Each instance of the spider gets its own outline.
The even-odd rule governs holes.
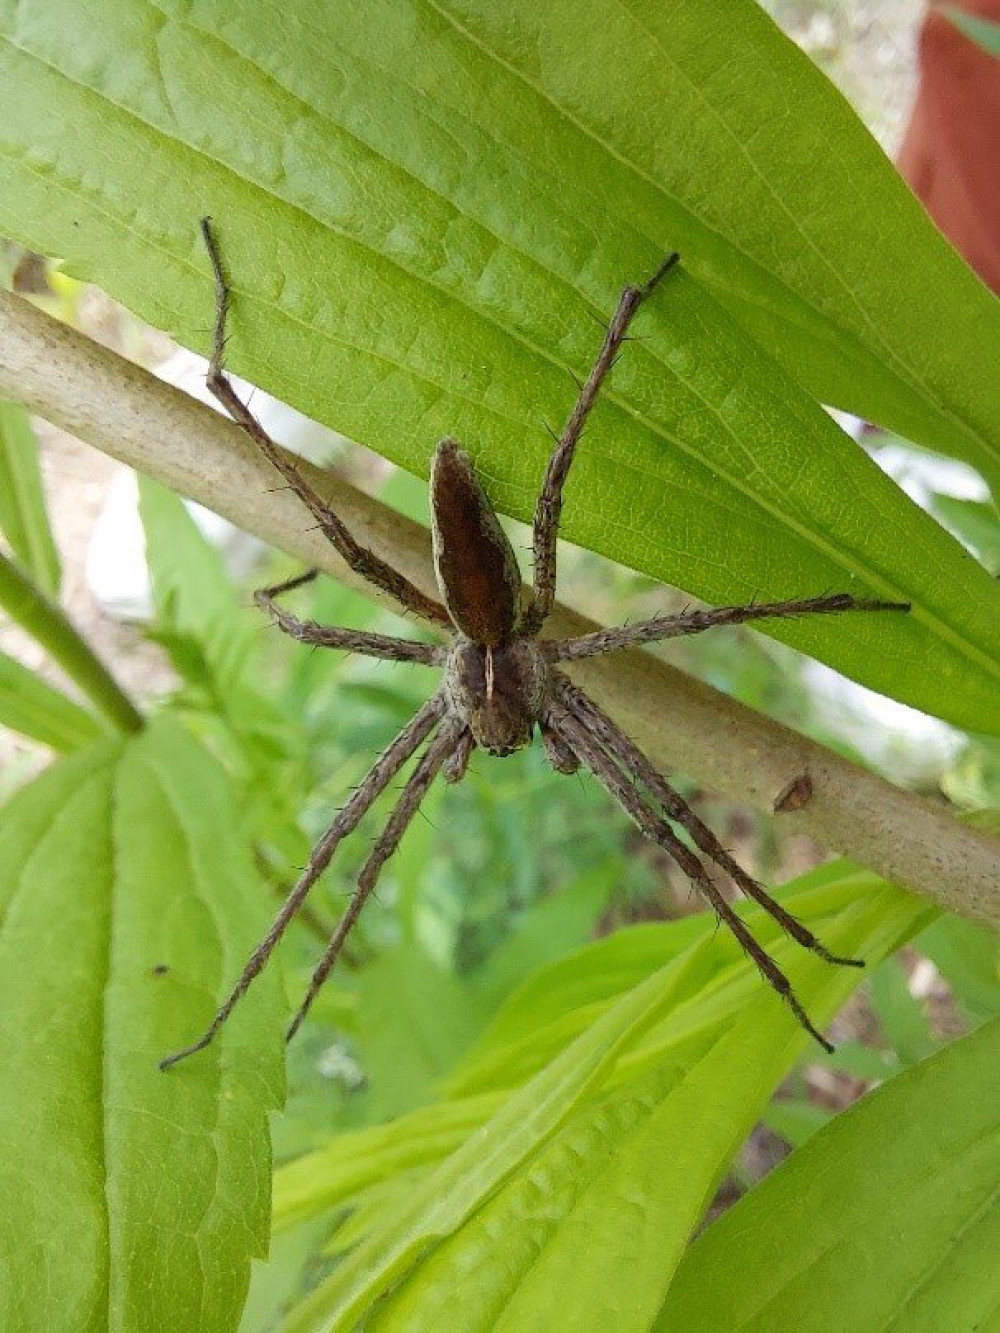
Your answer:
[[[802,946],[832,964],[861,968],[863,960],[836,956],[744,870],[635,744],[604,711],[560,670],[558,664],[725,625],[808,614],[909,609],[910,604],[858,599],[849,594],[693,611],[559,640],[538,637],[553,606],[563,489],[578,443],[601,386],[624,344],[633,316],[680,260],[672,252],[647,283],[624,288],[597,357],[548,462],[533,521],[533,587],[523,599],[517,559],[468,456],[451,437],[437,444],[429,477],[434,563],[441,601],[430,597],[357,540],[268,436],[235,391],[222,367],[230,289],[209,218],[200,223],[216,282],[216,316],[207,387],[284,478],[348,566],[399,604],[449,637],[443,646],[300,620],[277,599],[314,579],[316,569],[255,593],[255,601],[285,633],[307,644],[356,652],[377,658],[437,665],[444,671],[439,688],[386,748],[312,850],[305,869],[206,1031],[197,1041],[160,1062],[164,1070],[210,1044],[262,968],[340,845],[414,754],[423,749],[361,871],[352,897],[323,954],[286,1036],[295,1035],[390,858],[438,774],[452,784],[461,780],[476,746],[502,758],[531,743],[536,727],[552,767],[562,775],[587,767],[645,835],[666,851],[714,909],[802,1025],[827,1052],[834,1049],[812,1023],[785,976],[733,909],[706,870],[707,857]]]

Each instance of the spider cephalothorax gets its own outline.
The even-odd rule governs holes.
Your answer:
[[[584,424],[638,307],[679,260],[672,253],[644,287],[625,287],[599,353],[549,461],[533,519],[533,589],[523,598],[516,557],[466,453],[450,438],[437,444],[431,472],[431,501],[435,568],[442,601],[435,600],[357,541],[272,441],[236,394],[222,368],[229,291],[208,219],[201,224],[216,279],[217,317],[207,385],[280,472],[350,568],[450,638],[443,646],[320,625],[291,615],[276,599],[313,578],[315,570],[255,595],[283,631],[309,644],[443,667],[443,684],[381,755],[310,854],[309,863],[206,1032],[197,1042],[161,1062],[163,1069],[209,1044],[262,967],[336,850],[411,757],[424,747],[384,828],[360,872],[356,890],[323,955],[288,1033],[294,1034],[329,973],[366,900],[437,774],[459,782],[474,747],[502,757],[530,743],[537,727],[553,768],[565,774],[587,766],[646,836],[667,851],[728,926],[802,1024],[826,1049],[832,1049],[811,1023],[782,972],[736,914],[707,871],[705,857],[757,902],[800,944],[832,963],[860,967],[859,960],[835,957],[748,874],[624,732],[556,664],[723,625],[806,614],[908,609],[907,604],[857,599],[848,594],[682,613],[559,641],[538,638],[553,605],[556,579],[556,547],[564,483]],[[697,851],[679,836],[675,825],[684,830]]]

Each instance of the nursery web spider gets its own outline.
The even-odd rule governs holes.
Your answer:
[[[637,310],[679,261],[671,253],[645,286],[624,288],[598,355],[548,462],[533,521],[533,589],[523,605],[517,559],[466,453],[449,437],[437,444],[430,480],[434,560],[441,601],[435,600],[357,541],[275,445],[235,392],[222,366],[230,291],[209,219],[201,228],[215,274],[217,309],[207,386],[297,494],[348,566],[406,609],[448,635],[444,646],[317,624],[289,613],[277,599],[314,578],[316,570],[256,592],[255,599],[285,633],[308,644],[356,652],[378,658],[441,666],[441,685],[379,757],[313,849],[306,867],[210,1025],[196,1042],[160,1062],[164,1069],[209,1045],[263,966],[339,846],[413,755],[423,750],[359,875],[356,889],[327,946],[287,1035],[296,1033],[374,887],[436,776],[458,783],[476,746],[502,757],[530,744],[536,726],[553,769],[567,775],[585,764],[645,835],[668,853],[716,911],[805,1029],[827,1050],[833,1049],[812,1024],[784,974],[754,937],[705,870],[707,857],[799,943],[833,965],[864,966],[860,960],[835,956],[743,869],[627,735],[556,664],[726,625],[808,614],[909,609],[907,604],[857,599],[847,594],[689,612],[559,640],[538,638],[554,603],[557,545],[564,484],[585,423]],[[696,852],[673,827],[684,829]]]

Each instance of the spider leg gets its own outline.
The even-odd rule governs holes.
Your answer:
[[[580,761],[576,754],[555,729],[544,719],[539,723],[544,749],[550,764],[555,771],[565,775],[571,775],[578,771]]]
[[[780,926],[797,942],[833,965],[864,967],[863,960],[833,955],[810,930],[769,895],[724,848],[711,830],[696,814],[633,741],[581,690],[565,678],[553,673],[560,698],[575,718],[596,735],[601,743],[642,786],[652,795],[668,816],[686,830],[697,847],[727,873],[745,895],[757,901]]]
[[[230,301],[230,289],[209,218],[202,218],[201,231],[213,269],[216,291],[216,315],[213,337],[213,348],[206,380],[208,388],[282,476],[317,520],[319,528],[353,571],[392,597],[406,609],[435,624],[450,626],[450,620],[443,606],[425,595],[409,580],[368,549],[358,543],[339,518],[305,480],[287,454],[277,446],[236,393],[223,368],[226,337],[225,330]]]
[[[604,379],[612,367],[636,311],[661,280],[679,262],[679,254],[671,253],[650,280],[641,287],[628,286],[624,289],[596,360],[585,382],[549,461],[535,511],[533,527],[534,575],[534,599],[522,617],[521,632],[528,635],[536,634],[551,610],[555,594],[556,572],[556,544],[562,508],[562,490],[580,437]]]
[[[388,821],[360,872],[356,889],[315,970],[303,1000],[289,1027],[286,1039],[290,1041],[298,1030],[320,989],[334,966],[342,947],[376,885],[383,866],[395,851],[405,831],[418,809],[435,777],[461,740],[460,724],[453,720],[446,723],[430,743],[404,787]]]
[[[576,660],[656,641],[699,633],[716,626],[734,625],[764,619],[792,618],[801,615],[827,614],[857,611],[908,611],[911,603],[861,599],[848,594],[836,594],[817,598],[727,607],[653,618],[627,626],[604,629],[570,639],[546,644],[553,660]]]
[[[270,613],[280,629],[297,640],[311,645],[340,649],[386,660],[407,661],[431,665],[442,663],[447,651],[439,646],[377,633],[323,625],[311,620],[304,620],[287,611],[277,603],[277,598],[311,581],[318,572],[314,569],[282,583],[259,589],[254,593],[254,601],[262,609]]]
[[[632,783],[605,748],[594,739],[583,724],[566,709],[557,704],[549,708],[548,721],[627,813],[642,833],[664,849],[706,898],[757,966],[763,977],[788,1004],[800,1025],[829,1053],[834,1049],[813,1024],[796,996],[787,977],[759,943],[710,878],[698,856],[683,843],[666,820],[648,807]]]
[[[466,728],[458,736],[455,747],[444,763],[442,773],[443,779],[451,785],[461,781],[465,776],[470,759],[475,748],[475,742],[470,730]]]
[[[263,968],[314,884],[329,864],[338,845],[358,824],[363,816],[444,715],[446,706],[443,694],[438,693],[425,704],[382,754],[314,848],[305,869],[276,916],[267,934],[253,952],[236,983],[204,1033],[195,1043],[161,1060],[159,1067],[164,1070],[208,1046],[227,1020],[233,1009]]]

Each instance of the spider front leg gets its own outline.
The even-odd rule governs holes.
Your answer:
[[[230,290],[210,219],[201,220],[201,231],[213,270],[216,290],[216,316],[213,335],[213,346],[206,383],[212,393],[255,443],[316,519],[319,528],[354,572],[390,596],[404,608],[435,624],[450,627],[451,622],[443,606],[425,595],[412,582],[354,539],[344,524],[307,482],[286,454],[277,446],[236,393],[224,370],[225,331],[230,301]]]
[[[233,1009],[265,965],[313,886],[329,864],[339,844],[359,823],[367,811],[442,718],[446,710],[445,696],[439,692],[424,705],[379,758],[313,849],[306,868],[284,902],[267,934],[254,951],[233,988],[204,1033],[196,1042],[161,1061],[159,1066],[163,1071],[208,1046],[228,1019]]]
[[[548,711],[547,722],[558,733],[626,812],[643,834],[665,850],[708,901],[755,963],[764,978],[787,1003],[801,1026],[829,1053],[835,1049],[816,1028],[796,996],[787,977],[759,943],[710,878],[698,856],[679,839],[667,821],[650,808],[607,750],[597,741],[580,721],[561,704],[555,702]]]
[[[312,581],[319,572],[314,569],[281,583],[256,590],[254,594],[255,603],[273,617],[274,621],[283,632],[301,642],[314,646],[339,649],[385,660],[416,662],[427,665],[439,665],[445,660],[447,650],[439,646],[371,632],[324,625],[297,617],[278,604],[277,598]]]
[[[657,617],[626,626],[603,629],[567,640],[553,641],[547,645],[553,661],[576,660],[670,638],[695,634],[714,627],[741,624],[764,619],[787,619],[804,615],[837,614],[851,612],[910,611],[911,603],[856,598],[849,594],[835,594],[816,598],[726,607]]]
[[[556,546],[561,516],[563,487],[580,437],[604,380],[611,369],[633,318],[642,303],[652,292],[661,280],[679,261],[679,254],[671,253],[650,280],[641,287],[628,286],[622,291],[616,311],[608,328],[598,356],[581,390],[548,464],[533,521],[534,599],[522,618],[521,632],[527,635],[536,634],[553,608],[556,582]]]

